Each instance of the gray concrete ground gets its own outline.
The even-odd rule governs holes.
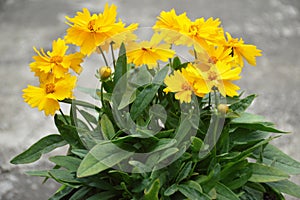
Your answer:
[[[299,53],[300,41],[300,0],[229,0],[225,1],[217,0],[136,0],[118,1],[109,1],[118,5],[119,16],[126,22],[139,22],[141,27],[150,26],[154,23],[155,17],[163,10],[168,10],[174,7],[178,13],[186,11],[191,18],[202,17],[221,17],[225,30],[230,32],[236,37],[243,37],[246,42],[256,44],[263,52],[263,56],[257,60],[257,67],[246,67],[243,74],[243,78],[238,84],[248,93],[258,93],[259,97],[251,108],[252,112],[264,115],[268,119],[276,123],[279,128],[292,132],[292,134],[281,138],[275,143],[284,150],[284,151],[300,161],[300,138],[299,134],[300,126],[300,92],[299,88],[300,80],[300,57]],[[49,1],[43,0],[0,0],[0,98],[0,113],[1,117],[0,126],[0,200],[39,200],[46,199],[54,192],[57,186],[54,182],[41,186],[41,179],[24,175],[24,171],[31,169],[41,169],[52,165],[44,158],[40,162],[27,166],[14,166],[8,163],[12,157],[24,150],[40,138],[51,133],[56,133],[52,118],[46,117],[41,113],[25,104],[21,98],[22,90],[28,84],[35,84],[35,79],[27,66],[33,54],[32,46],[49,48],[52,40],[64,35],[65,28],[64,19],[65,14],[72,16],[83,7],[88,7],[96,12],[103,9],[104,2],[95,0],[87,1],[80,0],[65,1],[53,0]],[[100,65],[97,58],[93,57],[86,65],[80,81],[84,85],[85,81]],[[292,178],[300,184],[300,177]],[[65,152],[62,148],[59,152]]]

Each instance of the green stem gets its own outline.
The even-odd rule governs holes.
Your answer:
[[[111,42],[110,44],[111,48],[111,52],[112,56],[114,69],[116,68],[116,62],[114,54],[113,47],[114,42]]]
[[[69,123],[66,117],[61,109],[59,109],[60,112],[66,123],[67,124],[69,125]]]
[[[99,45],[98,48],[101,54],[106,65],[106,66],[110,66],[108,64],[108,62],[102,49]]]

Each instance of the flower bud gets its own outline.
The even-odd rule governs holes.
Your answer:
[[[229,107],[225,104],[219,104],[217,108],[220,113],[225,114],[228,112]]]
[[[112,72],[111,68],[107,66],[104,66],[100,68],[99,73],[101,80],[104,80],[108,78],[108,76],[109,78]]]

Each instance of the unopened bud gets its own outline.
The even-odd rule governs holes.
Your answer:
[[[225,114],[228,112],[229,107],[225,104],[219,104],[217,108],[220,113]]]
[[[111,68],[107,66],[103,66],[105,67],[101,67],[99,71],[99,73],[101,80],[104,80],[108,78],[108,76],[109,78],[112,72]]]

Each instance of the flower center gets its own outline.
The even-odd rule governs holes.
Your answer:
[[[50,83],[46,84],[46,85],[45,89],[47,94],[54,93],[55,91],[55,84],[51,83]]]
[[[89,22],[87,27],[91,32],[95,32],[94,27],[95,23],[95,19],[90,21]]]
[[[216,64],[218,60],[215,56],[211,56],[213,57],[209,57],[208,62],[209,63]]]
[[[50,58],[50,63],[57,63],[55,64],[60,63],[63,61],[63,57],[59,56],[54,56]]]
[[[186,90],[191,90],[191,88],[189,84],[187,83],[183,83],[181,87],[183,89],[181,90],[188,91]]]
[[[208,80],[212,81],[217,80],[218,76],[216,72],[211,71],[209,72],[208,73]]]

